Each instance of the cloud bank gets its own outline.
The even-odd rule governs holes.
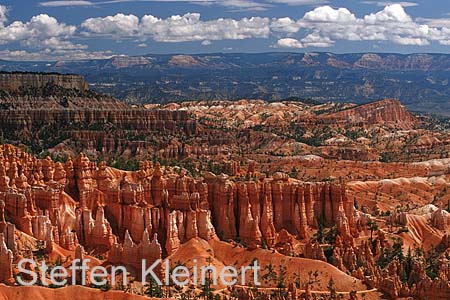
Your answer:
[[[0,43],[5,49],[7,45],[20,45],[23,49],[5,50],[0,53],[10,58],[14,56],[21,58],[38,57],[40,52],[44,58],[56,57],[79,58],[107,57],[113,54],[109,51],[90,51],[88,46],[76,41],[109,39],[115,41],[127,40],[137,47],[144,48],[153,43],[168,43],[197,42],[201,45],[208,46],[215,41],[228,40],[266,39],[269,46],[279,48],[330,48],[340,41],[356,41],[387,42],[398,45],[426,46],[435,43],[443,45],[450,45],[450,22],[446,19],[413,19],[401,4],[388,4],[381,10],[358,17],[346,7],[336,8],[326,5],[314,8],[305,13],[301,19],[293,19],[289,17],[276,18],[256,17],[236,19],[230,18],[222,18],[203,20],[199,13],[189,13],[161,18],[151,15],[138,16],[131,14],[120,13],[113,15],[86,19],[78,25],[68,25],[46,14],[35,15],[28,22],[16,21],[9,22],[7,17],[8,9],[0,4]],[[307,0],[272,0],[293,5],[312,2]],[[234,0],[236,5],[247,0]],[[87,1],[65,1],[82,3]]]
[[[134,36],[144,40],[151,39],[158,42],[171,42],[228,40],[236,40],[252,38],[267,38],[272,35],[279,34],[289,35],[278,40],[275,46],[293,48],[322,47],[329,47],[338,41],[388,41],[400,45],[406,45],[425,46],[434,41],[444,45],[450,42],[449,27],[433,27],[424,23],[419,23],[410,16],[400,4],[390,4],[380,11],[365,15],[360,18],[346,8],[333,8],[329,6],[320,6],[306,13],[301,19],[295,20],[288,17],[271,19],[259,17],[245,18],[239,20],[229,19],[220,19],[201,21],[200,14],[190,13],[180,16],[172,16],[166,19],[161,19],[151,15],[145,15],[140,20],[137,16],[120,14],[101,18],[92,18],[84,21],[81,25],[87,35],[109,35],[115,38]],[[299,38],[294,37],[301,29],[308,34]]]
[[[224,18],[206,21],[201,21],[199,13],[188,13],[182,16],[176,15],[165,19],[161,19],[151,15],[145,15],[140,19],[133,15],[116,14],[115,16],[111,16],[100,18],[91,18],[84,21],[81,26],[85,31],[82,33],[88,36],[106,35],[116,39],[131,37],[135,37],[144,40],[150,39],[159,42],[176,42],[199,41],[234,40],[240,40],[252,38],[267,38],[270,33],[269,19],[260,17],[244,18],[239,20]]]

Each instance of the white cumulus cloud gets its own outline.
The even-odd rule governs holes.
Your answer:
[[[314,47],[318,48],[327,47],[331,47],[335,42],[327,37],[323,37],[315,33],[312,33],[299,40],[292,38],[285,38],[279,39],[274,47],[281,48],[301,48]]]
[[[89,32],[93,33],[104,34],[112,34],[128,36],[132,36],[137,34],[139,30],[139,18],[133,15],[127,15],[120,13],[113,16],[102,17],[96,18],[90,18],[84,21],[81,25],[84,28]]]
[[[281,18],[272,18],[270,26],[272,31],[277,32],[296,33],[300,28],[298,22],[288,17],[283,17]]]
[[[350,12],[347,8],[341,8],[335,9],[329,6],[322,6],[306,13],[302,19],[302,21],[307,22],[330,23],[351,23],[356,21],[356,18],[354,14]]]
[[[58,20],[45,14],[40,14],[31,18],[28,22],[24,23],[20,21],[15,21],[8,25],[3,24],[0,28],[0,44],[4,44],[17,41],[36,42],[38,46],[44,39],[51,37],[61,37],[63,38],[71,36],[75,33],[77,27],[58,22]]]
[[[60,22],[57,19],[46,14],[41,14],[34,16],[27,22],[18,21],[14,21],[7,25],[7,15],[8,9],[4,6],[0,5],[0,45],[4,45],[0,51],[0,56],[5,59],[20,60],[51,60],[59,58],[70,59],[100,58],[111,54],[110,51],[88,51],[88,46],[72,41],[76,37],[77,27]],[[23,49],[14,50],[10,49],[6,49],[5,45],[17,44]]]
[[[92,18],[87,20],[82,23],[82,27],[86,30],[85,35],[92,35],[98,34],[103,35],[107,34],[119,37],[135,36],[143,40],[150,39],[160,42],[212,41],[217,40],[239,40],[251,38],[267,38],[270,33],[270,21],[268,18],[254,17],[237,20],[229,18],[222,18],[204,21],[200,19],[200,14],[196,13],[188,13],[184,15],[176,15],[163,19],[150,15],[144,15],[141,19],[131,14],[126,16],[122,14],[101,18]]]
[[[278,40],[276,45],[277,47],[286,48],[304,48],[304,46],[301,42],[296,39],[292,38],[283,38]]]
[[[449,29],[444,22],[434,22],[430,20],[420,23],[420,20],[414,20],[405,10],[400,4],[396,3],[385,7],[380,11],[368,14],[359,18],[353,13],[346,8],[333,8],[329,6],[324,6],[318,7],[308,12],[300,19],[296,21],[290,20],[286,20],[280,23],[279,20],[272,22],[276,25],[273,30],[282,31],[290,35],[297,32],[301,28],[310,32],[305,37],[298,39],[303,47],[307,45],[314,47],[327,47],[332,45],[336,41],[389,41],[396,44],[403,45],[407,45],[424,46],[429,45],[434,41],[444,45],[450,40]],[[429,26],[431,25],[445,25],[443,26]],[[279,47],[283,46],[276,43]],[[296,26],[299,28],[295,31]]]

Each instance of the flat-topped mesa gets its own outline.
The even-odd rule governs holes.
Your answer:
[[[46,73],[28,73],[16,72],[10,73],[0,72],[0,89],[10,91],[17,91],[21,89],[34,88],[42,88],[50,84],[62,87],[66,89],[76,89],[80,91],[86,91],[90,89],[88,84],[81,75],[68,74]]]

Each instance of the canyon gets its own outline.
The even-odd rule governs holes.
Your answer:
[[[89,89],[83,78],[74,75],[12,74],[0,88],[2,142],[0,148],[0,299],[31,297],[38,299],[58,299],[77,294],[84,299],[140,299],[144,297],[188,299],[339,299],[448,299],[450,295],[450,236],[450,198],[447,193],[450,183],[449,134],[444,122],[411,113],[397,99],[386,99],[363,105],[348,103],[267,102],[262,100],[201,101],[133,106]],[[262,268],[261,286],[232,286],[212,285],[155,287],[152,282],[142,285],[139,281],[142,259],[152,262],[168,258],[171,270],[177,266],[212,265],[221,270],[227,266],[245,267],[257,260]],[[28,288],[18,285],[17,276],[27,277],[16,266],[22,258],[44,261],[51,266],[69,266],[74,259],[90,258],[90,266],[126,266],[129,284],[73,286],[52,289],[36,286]],[[119,60],[115,65],[126,68],[125,61]],[[156,273],[165,272],[162,265]]]

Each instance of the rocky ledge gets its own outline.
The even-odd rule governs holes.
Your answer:
[[[70,74],[46,73],[29,73],[15,72],[11,73],[7,72],[2,72],[0,75],[0,89],[5,90],[12,91],[16,91],[22,88],[30,88],[28,87],[40,88],[44,87],[49,84],[56,85],[68,89],[76,89],[80,91],[84,91],[89,90],[89,84],[84,80],[83,76]]]

